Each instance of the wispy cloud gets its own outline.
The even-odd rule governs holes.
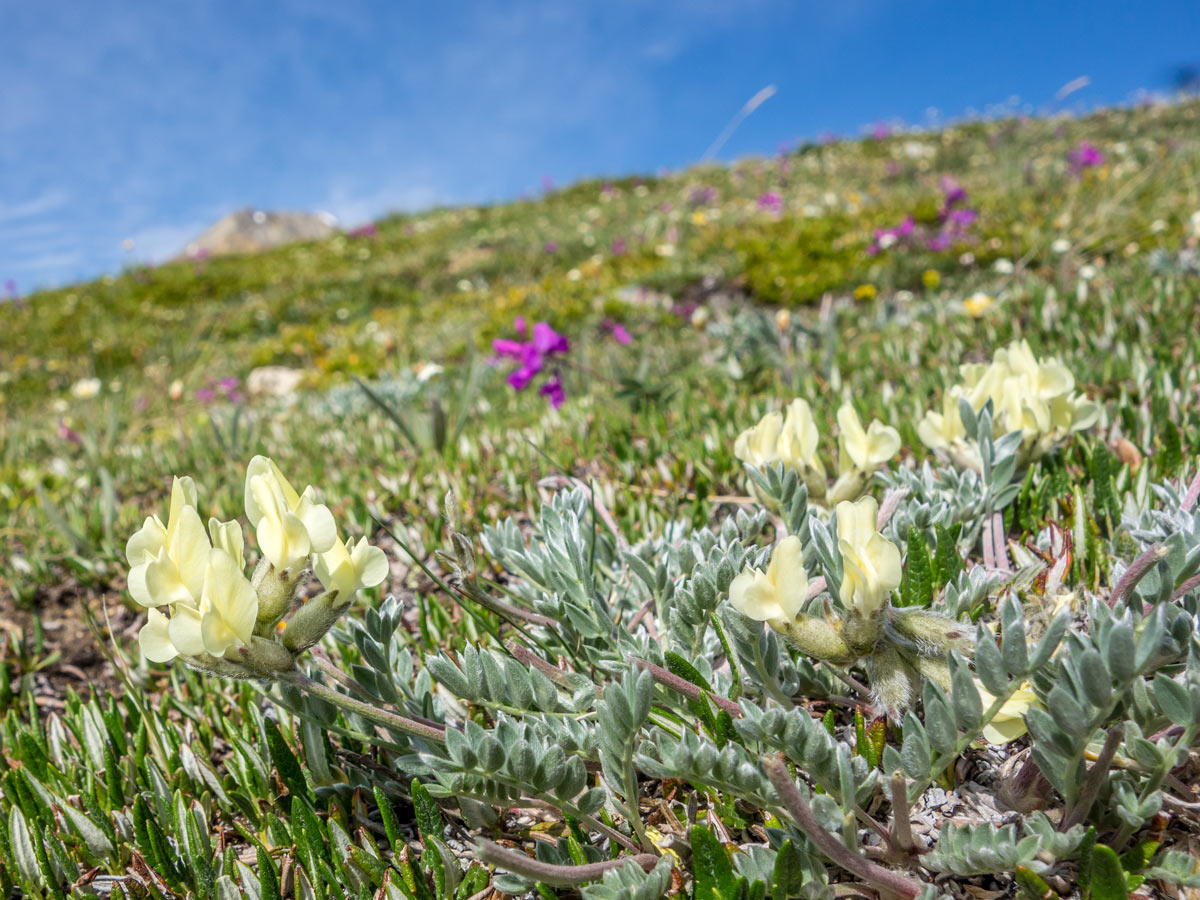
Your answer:
[[[61,188],[50,188],[33,197],[23,201],[11,202],[5,202],[0,198],[0,222],[8,222],[40,216],[63,208],[70,198],[69,192]]]

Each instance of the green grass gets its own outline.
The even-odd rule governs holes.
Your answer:
[[[914,427],[962,361],[979,360],[1015,336],[1068,363],[1082,388],[1105,403],[1104,425],[1065,456],[1064,466],[1078,482],[1090,448],[1126,439],[1145,457],[1154,481],[1192,471],[1200,436],[1197,311],[1200,277],[1162,264],[1199,240],[1189,219],[1200,206],[1200,103],[1103,112],[1087,118],[971,123],[942,132],[802,148],[785,159],[751,160],[652,179],[585,182],[534,201],[389,218],[371,238],[339,237],[250,256],[175,263],[34,295],[7,316],[0,340],[0,593],[25,622],[62,590],[91,609],[123,603],[124,542],[147,513],[164,507],[171,473],[195,475],[207,515],[237,516],[246,460],[268,453],[300,484],[318,484],[338,519],[371,534],[378,518],[431,555],[445,544],[442,498],[453,490],[468,536],[508,515],[533,518],[548,477],[570,474],[594,485],[626,535],[652,535],[680,517],[701,526],[727,514],[746,488],[732,445],[737,433],[794,396],[809,398],[818,422],[829,423],[844,399],[901,430],[904,462],[927,458]],[[375,872],[379,853],[362,817],[367,786],[344,781],[339,741],[326,739],[330,760],[303,759],[300,781],[284,786],[291,772],[252,687],[138,665],[114,695],[70,697],[52,715],[34,704],[36,651],[19,651],[17,634],[1,659],[0,836],[10,841],[12,809],[20,808],[50,870],[138,873],[160,853],[140,802],[174,839],[172,824],[194,815],[205,851],[150,866],[164,882],[139,874],[149,895],[216,896],[218,876],[240,879],[264,858],[306,859],[336,882]],[[548,320],[573,340],[561,414],[533,394],[515,395],[482,359],[493,336],[510,333],[513,316]],[[874,228],[935,216],[942,174],[961,180],[980,216],[972,241],[940,253],[923,249],[867,254]],[[407,638],[418,653],[486,639],[486,632],[415,570],[389,588],[411,598],[422,613]],[[306,381],[294,403],[202,404],[193,394],[212,378],[245,375],[267,363],[299,367]],[[410,429],[428,432],[436,404],[462,429],[443,449],[414,444],[353,386],[353,375],[394,393]],[[706,330],[673,315],[660,298],[706,296],[716,289]],[[1107,153],[1105,166],[1073,177],[1064,154],[1085,137]],[[320,814],[307,825],[284,819],[274,804],[303,788]],[[776,306],[793,307],[793,342],[783,350],[772,328]],[[626,321],[636,340],[628,349],[604,336],[605,317]],[[961,300],[979,290],[997,299],[978,319],[964,312]],[[770,189],[786,198],[782,217],[757,208],[757,197]],[[89,376],[103,382],[99,396],[77,400],[69,388]],[[418,385],[411,368],[431,360],[447,371]],[[1009,531],[1019,541],[1045,523],[1045,511]],[[410,784],[384,785],[406,817]],[[283,712],[282,731],[296,744],[305,725]],[[1098,590],[1109,572],[1101,565],[1088,580]],[[691,202],[700,188],[713,188],[716,200]],[[997,258],[1017,264],[1012,275],[994,269]],[[863,284],[873,286],[873,299],[851,299]],[[79,444],[60,435],[60,423],[81,435]],[[478,386],[464,388],[472,365]]]

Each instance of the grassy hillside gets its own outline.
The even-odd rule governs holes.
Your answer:
[[[1020,472],[1020,493],[996,512],[1016,570],[954,614],[966,622],[999,622],[1007,595],[1023,600],[1032,635],[1057,561],[1083,634],[1089,597],[1132,608],[1142,635],[1149,615],[1114,588],[1149,541],[1153,483],[1185,493],[1200,442],[1200,214],[1200,102],[1071,117],[967,123],[944,131],[801,147],[785,155],[650,177],[590,181],[529,201],[386,218],[372,232],[244,256],[173,263],[31,296],[5,308],[0,350],[0,618],[8,636],[0,664],[0,850],[0,886],[61,893],[91,870],[123,877],[131,896],[274,896],[271,878],[289,879],[295,896],[334,896],[349,881],[358,895],[451,896],[444,883],[415,888],[401,846],[439,853],[425,830],[395,834],[383,796],[412,818],[414,774],[438,787],[404,742],[381,749],[362,739],[359,721],[326,709],[328,730],[313,730],[295,696],[264,718],[266,688],[140,660],[134,635],[143,620],[126,593],[125,542],[150,512],[164,513],[172,473],[197,477],[202,518],[240,515],[246,461],[265,452],[300,485],[315,484],[344,530],[371,537],[390,554],[391,573],[365,605],[395,594],[405,607],[389,660],[414,686],[388,702],[440,723],[457,714],[491,728],[511,697],[449,702],[444,684],[420,702],[424,654],[503,646],[520,632],[496,606],[478,606],[446,584],[451,527],[471,539],[486,586],[536,610],[531,578],[486,530],[511,515],[515,534],[535,542],[553,531],[543,507],[560,487],[585,487],[594,500],[589,528],[613,541],[608,601],[636,632],[634,576],[618,577],[621,547],[733,523],[756,507],[733,445],[738,434],[797,396],[809,401],[832,475],[836,410],[845,403],[898,429],[902,449],[880,480],[909,486],[900,518],[930,538],[891,531],[907,553],[903,596],[947,605],[948,561],[990,577],[998,565],[976,528],[993,507],[970,507],[942,537],[933,487],[915,488],[924,462],[951,477],[918,436],[918,421],[942,399],[962,363],[986,361],[1011,339],[1026,339],[1039,357],[1058,356],[1101,410],[1098,424]],[[816,897],[847,875],[769,814],[732,783],[663,774],[639,762],[648,826],[680,842],[680,885],[693,886],[706,845],[694,835],[695,806],[748,878],[765,858],[790,858],[763,828],[792,835]],[[1143,802],[1165,783],[1189,781],[1169,753],[1194,754],[1195,728],[1179,731],[1147,688],[1118,700],[1069,746],[1081,774],[1127,721],[1116,769]],[[730,698],[825,714],[848,758],[861,759],[872,702],[868,691],[842,706],[824,699],[850,689],[790,647],[797,696],[729,681],[728,646],[702,630],[684,679]],[[1140,866],[1121,857],[1131,881],[1182,864],[1159,854],[1196,840],[1193,794],[1174,795],[1172,831],[1105,788],[1093,811],[1051,777],[1066,806],[1119,851],[1149,847]],[[548,322],[572,344],[555,362],[567,399],[556,411],[537,392],[507,386],[508,363],[490,360],[492,339],[515,336],[515,317]],[[931,883],[936,870],[985,890],[1016,891],[1018,863],[1066,897],[1079,874],[1078,838],[1053,869],[1022,859],[977,867],[947,843],[938,869],[896,863]],[[545,858],[555,863],[593,861],[617,851],[574,818],[505,816],[483,830],[519,841],[541,833],[561,840]],[[993,798],[1008,752],[972,751],[969,736],[925,787],[934,792],[972,783]],[[667,695],[656,698],[653,723],[700,722],[699,735],[756,755],[772,748]],[[1195,616],[1195,586],[1185,587],[1196,534],[1177,517],[1163,599]],[[559,645],[553,629],[532,630],[540,648],[611,687],[621,658]],[[298,369],[302,385],[285,398],[244,397],[249,373],[266,364]],[[825,818],[855,842],[855,806],[812,769]],[[325,650],[359,677],[372,656],[348,635]],[[465,842],[477,809],[444,803],[449,841]],[[919,790],[912,814],[938,834],[946,819]],[[611,805],[596,815],[643,844],[641,829]],[[928,695],[918,725],[886,726],[896,753],[931,714]],[[1161,676],[1200,696],[1175,657]],[[1040,669],[1030,688],[1046,699],[1056,682]],[[491,877],[480,870],[463,882],[479,897]],[[895,801],[882,787],[858,812]],[[14,809],[37,837],[21,838]],[[581,749],[593,779],[601,763]]]

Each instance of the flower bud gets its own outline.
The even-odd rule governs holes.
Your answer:
[[[792,620],[777,619],[770,622],[771,627],[786,638],[805,654],[838,665],[848,664],[854,660],[855,654],[834,625],[825,620],[807,616],[800,616]]]
[[[299,569],[280,571],[264,557],[259,563],[252,577],[252,584],[258,595],[259,601],[258,613],[256,622],[258,631],[265,632],[274,626],[291,608],[303,578],[304,571]]]
[[[290,617],[282,636],[283,646],[289,651],[297,654],[315,645],[324,636],[337,620],[350,606],[349,600],[341,602],[338,591],[328,591],[305,603]]]
[[[889,618],[889,626],[898,635],[902,642],[915,644],[918,653],[923,656],[944,657],[952,649],[969,656],[974,652],[974,636],[969,627],[947,616],[925,610],[913,609],[894,609]]]
[[[919,692],[919,681],[916,673],[896,648],[888,646],[864,660],[864,665],[871,685],[875,692],[877,701],[883,712],[894,720],[898,720],[901,714],[911,706]]]

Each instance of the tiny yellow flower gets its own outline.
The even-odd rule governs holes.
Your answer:
[[[922,282],[925,288],[931,290],[937,289],[941,283],[941,276],[935,269],[927,269],[922,274]]]
[[[703,210],[697,210],[692,213],[691,218],[692,223],[696,225],[703,225],[707,223],[708,218]]]
[[[861,300],[873,300],[877,295],[877,290],[873,284],[862,284],[855,288],[853,295],[854,299]]]
[[[775,548],[766,571],[750,568],[743,570],[731,583],[729,591],[730,602],[739,612],[756,621],[778,622],[782,625],[796,620],[807,596],[808,580],[803,564],[803,546],[798,536],[792,535],[783,539]]]
[[[988,294],[981,292],[977,292],[964,300],[964,306],[968,314],[974,318],[979,318],[994,302],[993,298]]]

